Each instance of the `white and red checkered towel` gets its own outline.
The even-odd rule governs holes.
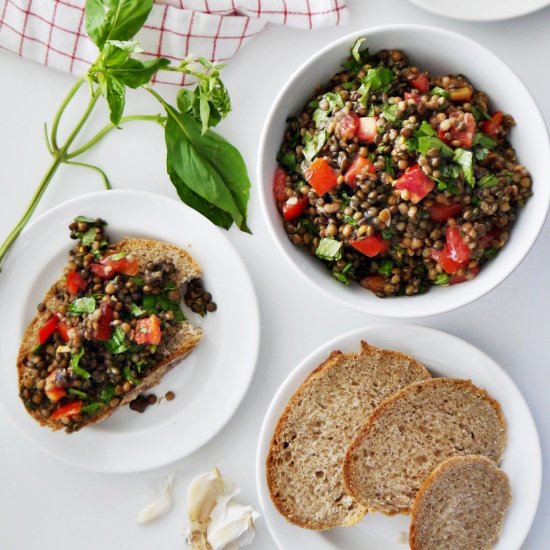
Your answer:
[[[269,22],[307,29],[343,24],[348,16],[345,0],[155,0],[155,4],[146,24],[137,36],[146,56],[164,57],[175,61],[180,60],[190,53],[196,56],[203,56],[213,60],[224,61],[232,56]],[[86,35],[84,20],[84,0],[0,0],[0,47],[36,61],[49,67],[76,74],[83,74],[97,56],[97,48]],[[174,73],[162,73],[163,82],[181,84],[181,75]]]

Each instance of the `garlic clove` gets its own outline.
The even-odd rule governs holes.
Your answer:
[[[136,520],[139,525],[145,525],[165,515],[172,508],[172,491],[175,478],[175,474],[173,473],[166,476],[157,483],[160,485],[159,496],[150,503],[142,508],[138,514]]]
[[[207,532],[207,541],[213,550],[236,550],[251,543],[255,535],[255,530],[254,523],[261,515],[250,506],[245,506],[231,500],[224,501],[220,498],[218,504],[214,509],[211,515],[211,522],[208,527]]]

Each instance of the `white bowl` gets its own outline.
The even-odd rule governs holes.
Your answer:
[[[346,306],[374,315],[397,318],[423,317],[452,310],[474,301],[496,287],[517,267],[533,245],[544,223],[550,203],[550,143],[548,133],[540,111],[532,96],[520,79],[504,62],[491,52],[477,43],[456,33],[434,27],[414,25],[390,25],[367,29],[348,35],[327,46],[304,63],[290,78],[277,97],[264,126],[259,147],[258,176],[262,208],[271,233],[278,247],[293,267],[315,287]],[[512,114],[518,124],[511,132],[511,142],[517,152],[519,161],[526,166],[532,175],[534,195],[520,213],[511,233],[509,241],[496,258],[484,266],[477,277],[471,281],[449,287],[431,287],[425,295],[394,297],[382,299],[357,284],[346,286],[334,280],[323,264],[289,241],[272,194],[273,177],[277,166],[276,155],[282,141],[287,116],[299,113],[317,84],[327,82],[349,55],[356,37],[366,36],[368,46],[373,53],[381,49],[403,49],[412,63],[434,74],[463,73],[479,89],[489,94],[492,109]]]

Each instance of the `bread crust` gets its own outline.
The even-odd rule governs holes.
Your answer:
[[[80,429],[106,419],[121,407],[132,401],[142,393],[158,384],[163,376],[189,355],[204,337],[202,329],[184,321],[179,331],[170,341],[162,342],[157,349],[164,353],[164,358],[159,362],[151,373],[129,392],[124,395],[116,407],[105,406],[95,414],[87,415],[80,425]],[[184,250],[172,244],[154,240],[125,238],[112,248],[117,252],[125,251],[137,255],[140,272],[144,270],[147,262],[159,257],[172,260],[177,268],[177,281],[178,286],[192,279],[201,277],[202,273],[200,266],[192,256]],[[37,375],[37,369],[28,368],[25,364],[26,356],[39,344],[38,331],[51,315],[50,311],[56,311],[61,302],[56,296],[56,287],[64,281],[63,276],[51,286],[43,300],[47,310],[43,313],[37,312],[25,331],[17,358],[18,382],[20,387],[25,379],[29,377],[34,379]],[[42,416],[39,410],[25,410],[39,423],[56,431],[67,427],[59,420],[51,420]]]
[[[506,426],[506,421],[499,403],[489,395],[487,391],[473,384],[471,380],[448,378],[433,378],[433,379],[412,384],[399,391],[381,403],[371,414],[348,448],[343,465],[343,478],[346,491],[370,510],[382,512],[387,515],[411,514],[411,506],[397,509],[387,509],[375,508],[367,504],[362,497],[360,490],[356,487],[353,481],[353,457],[363,443],[365,439],[375,428],[377,421],[385,415],[395,404],[408,395],[421,392],[428,385],[435,387],[452,386],[456,388],[463,388],[473,392],[492,407],[501,426],[503,432],[499,447],[497,451],[498,457],[496,462],[499,463],[507,443]]]

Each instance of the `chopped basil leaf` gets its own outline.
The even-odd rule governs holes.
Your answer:
[[[388,276],[390,275],[393,268],[393,264],[391,260],[386,260],[382,261],[378,270],[379,275]]]
[[[428,122],[424,120],[417,131],[417,137],[430,136],[435,136],[436,134],[435,130],[433,128]]]
[[[145,309],[146,313],[150,314],[157,313],[157,300],[155,295],[146,295],[145,297],[144,295],[142,307]]]
[[[346,223],[350,225],[355,226],[357,225],[357,220],[356,220],[352,217],[346,214],[343,214],[343,219]]]
[[[115,388],[113,384],[109,384],[104,388],[103,388],[100,394],[100,398],[104,403],[109,404],[109,403],[114,396],[115,394]]]
[[[302,228],[306,229],[309,233],[316,234],[316,231],[313,222],[307,217],[304,216],[298,219],[298,229]]]
[[[328,138],[328,134],[325,129],[313,134],[306,132],[304,139],[304,143],[305,145],[303,151],[304,156],[307,160],[312,161],[315,156],[319,153],[324,146]]]
[[[385,240],[391,240],[394,235],[394,229],[391,227],[381,231],[382,238]]]
[[[127,366],[123,368],[123,374],[126,380],[132,384],[137,386],[140,382],[140,380],[135,377],[132,372],[129,366]]]
[[[395,175],[395,164],[393,158],[389,155],[386,159],[386,166],[385,170],[390,176],[394,177]]]
[[[144,285],[144,277],[139,276],[135,276],[130,278],[130,281],[134,283],[136,286],[141,287]]]
[[[353,263],[352,262],[348,262],[341,271],[341,273],[346,274],[351,271],[353,267]]]
[[[479,180],[478,179],[477,185],[482,188],[490,188],[498,184],[499,182],[499,178],[493,174],[488,174],[484,176]]]
[[[129,348],[129,347],[126,341],[126,335],[120,326],[116,326],[113,331],[110,339],[105,344],[111,353],[115,355],[126,352]]]
[[[86,399],[88,398],[88,394],[80,390],[73,388],[69,388],[68,391],[69,395],[70,394],[76,395],[84,399]]]
[[[85,232],[81,234],[80,238],[83,246],[91,246],[95,241],[96,234],[95,227],[92,227]]]
[[[499,248],[491,247],[490,248],[486,248],[483,252],[483,258],[488,260],[493,258],[498,254],[499,250]]]
[[[476,147],[473,149],[475,157],[478,161],[484,161],[486,158],[489,151],[487,148],[481,147]]]
[[[134,303],[133,302],[130,306],[130,312],[133,317],[139,317],[147,312],[146,311],[146,310]]]
[[[91,377],[91,374],[83,368],[79,366],[79,362],[84,354],[84,348],[81,348],[79,352],[71,357],[70,363],[70,367],[72,371],[75,375],[79,376],[87,380]]]
[[[72,315],[78,315],[84,313],[90,314],[94,312],[96,308],[96,301],[94,297],[82,297],[74,300],[67,308],[67,312]]]
[[[314,109],[318,108],[319,104],[319,101],[316,99],[312,100],[308,103],[308,108],[313,109]]]
[[[332,277],[338,281],[343,284],[349,285],[350,283],[349,279],[346,275],[341,272],[332,272]]]
[[[475,186],[475,180],[473,170],[473,156],[472,152],[461,148],[457,148],[454,153],[453,159],[461,168],[465,179],[467,183],[471,186]]]
[[[330,92],[323,95],[322,98],[328,102],[328,107],[325,111],[321,107],[317,108],[313,114],[312,118],[317,128],[320,128],[327,119],[333,114],[335,110],[342,109],[344,105],[341,95],[338,93],[334,93]]]
[[[436,277],[434,283],[437,285],[445,285],[449,283],[449,275],[444,273],[439,273]]]
[[[32,351],[33,354],[37,354],[41,351],[42,347],[42,344],[39,344],[33,348]]]
[[[430,136],[419,136],[418,139],[417,151],[422,154],[427,154],[430,149],[435,148],[441,151],[441,154],[445,157],[452,158],[454,153],[452,149],[436,137]]]
[[[343,243],[334,239],[330,238],[322,238],[315,252],[315,255],[324,260],[331,261],[336,261],[342,258],[342,253]]]
[[[386,67],[382,66],[382,67],[373,68],[369,69],[366,76],[362,80],[363,83],[367,85],[370,89],[370,91],[374,91],[381,90],[390,86],[395,79],[395,75],[392,70]]]
[[[111,255],[108,256],[109,259],[114,261],[122,259],[126,257],[128,252],[122,251],[121,252]]]
[[[97,402],[93,402],[82,407],[81,412],[85,414],[92,414],[96,412],[105,406],[104,404]]]
[[[475,146],[479,145],[485,148],[490,149],[494,148],[498,143],[485,134],[480,132],[477,132],[474,137],[473,142],[472,140],[472,145]]]
[[[293,172],[296,168],[297,162],[295,153],[291,151],[284,152],[280,151],[277,157],[277,160],[284,169],[289,172]]]
[[[454,164],[448,164],[448,165],[444,167],[442,171],[443,175],[444,178],[454,180],[458,179],[459,175],[460,175],[460,171],[459,167]]]
[[[151,345],[150,348],[149,347],[151,353],[153,354],[155,353],[157,349],[157,345]]]
[[[136,369],[139,374],[142,374],[147,367],[147,361],[142,359],[137,362],[134,365]]]
[[[351,50],[351,54],[353,59],[355,59],[358,63],[362,63],[361,53],[360,52],[360,48],[365,41],[366,41],[366,37],[361,37],[357,38]]]
[[[107,224],[101,220],[102,223],[97,224],[99,220],[84,216],[77,216],[74,220],[75,223],[84,223],[103,226]]]
[[[384,105],[382,108],[382,112],[384,113],[384,117],[387,121],[392,122],[396,122],[397,118],[398,107],[396,103],[392,105]]]
[[[449,93],[445,90],[442,88],[438,86],[437,86],[433,88],[432,89],[430,92],[431,95],[435,95],[447,98],[449,97]]]

